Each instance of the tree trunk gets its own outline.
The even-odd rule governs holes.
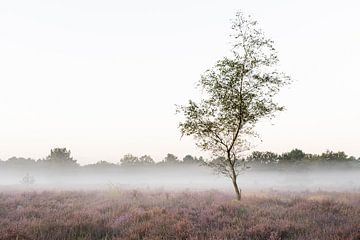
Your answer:
[[[236,195],[237,202],[241,200],[241,191],[238,186],[237,183],[237,175],[234,167],[234,163],[231,162],[230,151],[228,151],[227,154],[227,158],[230,165],[231,170],[230,174],[230,178],[231,178]]]
[[[236,195],[237,200],[240,201],[241,199],[241,189],[239,189],[236,181],[236,178],[232,180],[234,188]]]

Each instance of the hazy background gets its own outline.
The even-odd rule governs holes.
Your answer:
[[[214,189],[233,192],[233,187],[229,178],[219,175],[215,175],[212,169],[205,167],[201,167],[194,165],[180,165],[174,166],[159,166],[122,168],[117,166],[110,168],[100,168],[90,167],[61,169],[53,168],[34,168],[16,167],[0,168],[0,191],[8,189],[13,190],[17,189],[22,190],[69,190],[73,189],[84,190],[92,190],[96,189],[105,190],[114,188],[125,189],[138,189],[142,190],[151,189],[176,190],[183,190],[185,189],[196,190]],[[355,168],[329,167],[323,166],[319,168],[313,167],[302,169],[293,169],[279,167],[272,169],[265,169],[253,168],[242,173],[238,178],[238,183],[240,188],[246,191],[263,190],[298,191],[341,191],[360,192],[360,167]],[[27,174],[35,179],[33,184],[27,184],[22,181]]]
[[[156,160],[161,160],[168,151],[181,157],[187,154],[200,155],[190,137],[181,139],[177,126],[179,119],[175,114],[174,104],[183,104],[190,98],[197,98],[195,83],[203,72],[229,51],[230,20],[238,9],[256,18],[264,30],[275,42],[283,69],[296,81],[290,88],[283,91],[278,100],[289,109],[271,122],[262,123],[258,129],[263,141],[256,143],[258,149],[279,152],[297,147],[307,152],[317,153],[327,149],[344,151],[351,155],[360,156],[360,113],[357,108],[360,101],[358,67],[360,52],[359,1],[333,1],[223,1],[91,1],[87,0],[51,1],[27,1],[5,0],[0,2],[0,159],[4,160],[15,155],[42,159],[53,147],[66,147],[72,150],[74,158],[81,164],[103,160],[117,162],[124,153],[130,152],[136,155],[149,154]]]

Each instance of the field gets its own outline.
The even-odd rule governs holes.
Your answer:
[[[229,193],[214,191],[193,192],[189,191],[154,191],[122,190],[118,188],[114,188],[107,191],[73,191],[9,192],[3,191],[0,195],[0,239],[62,240],[69,239],[203,239],[330,239],[360,239],[360,193],[320,192],[256,192],[246,193],[240,203],[233,200],[233,196]]]

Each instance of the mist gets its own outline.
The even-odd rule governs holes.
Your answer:
[[[224,176],[214,173],[213,170],[205,166],[189,165],[173,166],[123,167],[117,166],[113,168],[101,169],[96,169],[89,167],[68,168],[58,169],[54,168],[46,169],[42,168],[38,169],[30,169],[19,166],[15,168],[0,168],[0,185],[1,189],[36,190],[108,190],[113,188],[134,189],[141,189],[188,190],[206,190],[211,189],[225,191],[232,191],[230,179]],[[292,191],[316,191],[320,190],[333,191],[360,191],[360,168],[344,169],[337,167],[316,168],[316,167],[298,170],[284,168],[278,169],[261,169],[253,167],[241,173],[238,179],[239,187],[244,191],[269,190]],[[24,182],[27,176],[34,180],[32,183]]]

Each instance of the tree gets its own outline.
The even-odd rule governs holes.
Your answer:
[[[8,159],[8,160],[4,162],[7,166],[22,167],[32,167],[36,165],[36,161],[30,158],[16,157],[12,157]]]
[[[151,156],[147,155],[144,155],[140,157],[139,160],[139,164],[144,165],[151,165],[155,164],[155,163]]]
[[[50,150],[50,155],[47,156],[45,160],[46,161],[49,163],[66,166],[73,166],[78,165],[76,160],[74,160],[71,156],[71,151],[66,149],[67,148],[55,148]]]
[[[298,161],[303,160],[306,156],[306,155],[302,150],[298,149],[294,149],[289,152],[285,153],[284,152],[280,158],[280,163],[284,162],[294,161]]]
[[[189,155],[187,155],[184,157],[182,162],[185,164],[200,165],[204,163],[204,161],[203,157],[200,156],[199,158],[193,156],[188,154]]]
[[[246,168],[242,155],[244,151],[250,149],[249,138],[256,135],[253,130],[254,126],[260,119],[273,117],[275,113],[285,109],[274,102],[273,97],[279,92],[280,88],[290,82],[290,78],[277,70],[278,57],[273,45],[273,41],[266,37],[255,21],[241,13],[237,13],[232,25],[232,54],[218,61],[214,67],[206,71],[202,76],[198,84],[203,92],[203,97],[199,103],[190,100],[186,106],[178,106],[177,112],[183,113],[184,119],[179,125],[182,135],[193,136],[198,147],[206,151],[210,151],[216,160],[209,162],[209,166],[214,168],[219,173],[223,174],[231,179],[238,200],[241,200],[241,192],[237,184],[237,178],[240,172]]]
[[[321,154],[321,159],[325,161],[343,161],[348,160],[348,156],[344,153],[346,152],[338,151],[340,152],[335,152],[328,150],[327,151]]]
[[[183,163],[187,164],[191,164],[195,163],[196,160],[195,159],[192,155],[186,155],[183,159]]]
[[[163,162],[169,164],[175,164],[180,162],[177,156],[176,156],[172,154],[168,153],[166,157],[165,157]]]
[[[131,154],[127,154],[123,156],[123,157],[120,161],[121,166],[142,166],[151,165],[155,163],[153,159],[148,155],[144,155],[139,158],[138,157]]]
[[[113,163],[102,160],[100,161],[99,161],[94,164],[90,164],[83,166],[86,168],[90,168],[107,169],[114,168],[119,165],[117,165]]]
[[[277,164],[279,160],[279,158],[278,154],[269,151],[263,152],[257,151],[253,151],[251,155],[247,157],[247,161],[250,162],[262,164],[268,165],[271,164]]]
[[[134,166],[138,164],[139,160],[139,158],[131,154],[127,154],[123,156],[123,157],[120,161],[121,166]]]

